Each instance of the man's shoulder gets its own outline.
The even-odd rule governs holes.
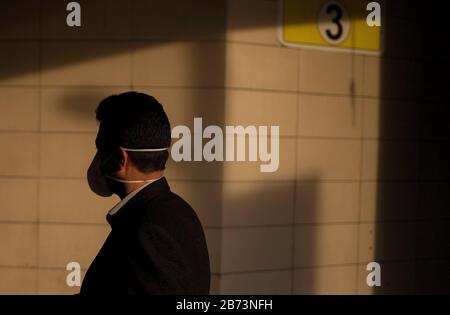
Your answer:
[[[171,214],[172,211],[188,211],[186,212],[194,211],[190,204],[177,194],[171,190],[167,190],[146,203],[147,213],[149,214],[160,215]],[[163,209],[167,211],[157,211]]]
[[[196,212],[187,201],[171,190],[168,190],[154,197],[143,205],[143,219],[142,224],[160,225],[164,227],[185,228],[196,228],[201,226],[199,219]]]

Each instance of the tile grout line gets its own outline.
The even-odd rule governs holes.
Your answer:
[[[223,266],[224,232],[223,226],[224,218],[224,187],[223,185],[225,169],[223,163],[220,168],[220,173],[221,175],[220,182],[222,186],[221,188],[218,221],[219,228],[218,235],[219,240],[217,252],[218,270],[215,291],[216,289],[217,294],[223,294],[223,287],[222,283],[223,275]],[[225,120],[226,114],[227,91],[229,90],[226,84],[227,79],[226,62],[226,56],[228,52],[228,47],[226,43],[224,43],[223,50],[224,55],[223,58],[224,65],[223,66],[223,77],[221,91],[223,91],[223,102],[222,106],[223,110],[223,120]],[[226,39],[228,32],[228,28],[227,19],[229,12],[229,2],[224,5],[223,19],[224,27],[223,34]],[[212,288],[212,280],[210,277],[209,290],[213,289]],[[211,256],[210,259],[210,269],[211,267]]]
[[[290,290],[292,295],[294,294],[295,290],[295,269],[296,235],[296,220],[297,202],[296,198],[297,192],[297,184],[298,162],[298,142],[299,141],[295,140],[294,147],[294,177],[295,179],[293,183],[293,194],[292,217],[292,230],[291,265],[291,286]],[[301,55],[300,49],[297,49],[297,83],[296,106],[296,112],[295,117],[296,125],[295,123],[296,139],[298,135],[299,125],[299,102],[300,98],[299,93],[301,81],[300,83],[300,53]]]
[[[315,269],[336,268],[350,266],[365,266],[365,262],[361,262],[333,263],[329,264],[313,265],[307,265],[296,267],[295,266],[294,270],[308,270]],[[288,267],[284,268],[271,268],[267,269],[245,270],[224,272],[223,275],[227,276],[230,275],[248,274],[261,273],[267,273],[283,271],[291,271],[293,268]],[[0,265],[0,269],[24,269],[35,270],[39,269],[46,270],[65,271],[65,268],[58,266],[43,266],[39,267],[35,266],[17,265]],[[434,262],[438,261],[443,262],[448,262],[450,258],[449,256],[440,256],[438,257],[430,257],[418,259],[418,261],[423,262]],[[409,259],[388,259],[380,261],[381,263],[390,264],[396,264],[409,263],[412,261]],[[223,273],[215,272],[211,274],[216,276]],[[86,268],[81,268],[82,271],[86,271]]]
[[[340,222],[313,222],[277,224],[242,225],[217,226],[213,225],[204,225],[205,229],[213,230],[220,229],[236,230],[243,229],[267,229],[286,228],[294,226],[297,227],[320,227],[353,226],[358,225],[358,221],[344,221]],[[442,219],[444,218],[435,218],[433,219],[424,219],[388,220],[382,220],[374,221],[368,220],[366,221],[361,219],[360,224],[397,224],[430,223],[434,223],[438,222],[445,223],[450,223],[450,218]],[[40,221],[40,225],[59,225],[92,226],[99,226],[108,227],[108,223],[96,222],[66,221]],[[23,225],[36,224],[36,221],[1,220],[0,219],[0,224],[10,224]]]
[[[362,182],[363,172],[363,161],[364,153],[363,155],[364,147],[364,117],[365,105],[365,101],[363,98],[362,104],[361,113],[359,118],[361,119],[360,142],[360,146],[359,155],[360,155],[359,162],[359,170],[358,193],[358,208],[357,227],[356,256],[356,260],[359,261],[360,249],[359,249],[361,241],[360,239],[361,225],[362,198],[362,188],[363,180]],[[355,281],[356,279],[355,288],[355,294],[359,294],[359,285],[360,279],[359,272],[359,268],[356,268],[355,273],[356,271]],[[362,88],[364,92],[365,86],[365,73],[366,59],[367,58],[363,57],[362,76]]]
[[[238,91],[255,92],[281,94],[298,94],[307,96],[328,97],[336,97],[349,98],[353,95],[342,93],[331,93],[320,91],[283,90],[279,89],[242,87],[234,86],[213,86],[191,85],[165,85],[143,84],[137,84],[133,83],[135,87],[143,88],[147,88],[175,90],[177,89],[184,90],[221,90]],[[364,98],[378,100],[383,100],[413,103],[420,104],[424,102],[435,104],[446,104],[444,101],[437,99],[397,96],[388,96],[384,97],[366,94],[355,94],[354,97],[359,98]],[[63,84],[59,85],[55,84],[41,84],[40,88],[47,89],[103,89],[108,88],[113,89],[117,89],[129,87],[129,84],[121,84],[111,85],[106,84],[86,85],[75,84],[67,85]],[[0,84],[0,88],[35,88],[39,86],[34,84]]]
[[[42,140],[41,132],[42,130],[42,92],[43,50],[43,45],[42,41],[43,35],[43,0],[39,0],[39,30],[38,53],[38,131],[37,168],[37,200],[36,211],[37,209],[36,218],[37,222],[36,227],[36,273],[36,279],[35,290],[36,294],[39,294],[40,280],[39,274],[40,260],[40,228],[41,205],[40,200],[41,196],[41,162]]]
[[[291,49],[279,44],[270,44],[266,43],[224,39],[215,39],[171,38],[147,38],[143,37],[139,38],[135,36],[129,36],[126,38],[108,38],[102,37],[80,38],[75,38],[71,39],[59,37],[49,38],[43,38],[42,36],[38,39],[33,37],[17,38],[4,38],[0,39],[1,43],[21,42],[32,41],[40,41],[44,43],[56,43],[60,44],[71,43],[99,43],[103,44],[114,43],[121,43],[129,41],[147,43],[158,43],[162,44],[169,43],[191,43],[199,45],[205,44],[228,45],[228,44],[235,45],[248,46],[272,49]],[[412,57],[414,58],[398,55],[389,55],[385,56],[369,56],[375,58],[394,61],[417,63],[427,65],[435,65],[435,59],[420,57]],[[354,56],[367,56],[365,53],[354,52]],[[343,52],[335,52],[339,54]]]
[[[130,78],[130,90],[134,91],[135,86],[134,77],[134,69],[135,45],[135,33],[133,21],[133,14],[135,6],[135,0],[133,0],[129,2],[129,28],[130,36],[128,44],[129,50],[130,74],[129,72]]]
[[[213,184],[239,184],[262,183],[266,183],[276,185],[292,183],[293,184],[295,180],[291,179],[276,179],[272,180],[256,179],[221,180],[219,179],[198,179],[174,178],[170,176],[165,177],[172,182],[181,183]],[[10,175],[0,175],[0,179],[7,180],[46,180],[50,181],[54,180],[69,181],[85,181],[86,177],[56,176],[52,176],[48,175],[44,176]],[[396,184],[400,185],[405,184],[417,183],[417,179],[404,179],[400,180],[388,179],[365,179],[360,181],[363,183],[371,183]],[[314,180],[302,179],[296,180],[301,183],[317,183],[321,184],[328,183],[345,183],[356,184],[360,182],[356,179],[332,179],[326,178],[324,179]],[[449,180],[443,180],[439,179],[437,180],[429,180],[421,181],[422,184],[448,184]],[[394,219],[390,221],[398,221],[398,219]],[[384,221],[383,219],[378,221]]]
[[[285,134],[280,134],[278,138],[285,140],[316,140],[339,141],[352,141],[357,142],[362,139],[367,141],[382,142],[407,143],[419,143],[446,144],[450,143],[450,140],[436,138],[436,139],[431,138],[427,139],[426,138],[420,139],[408,137],[396,138],[384,138],[364,137],[358,136],[354,137],[344,136],[303,135]],[[4,130],[0,129],[0,134],[34,134],[37,132],[47,135],[55,135],[60,136],[64,135],[71,136],[92,136],[98,133],[94,130],[90,131],[86,130],[38,130],[18,130],[12,129]],[[257,136],[252,136],[247,134],[246,137],[253,138],[257,138]],[[200,135],[197,133],[193,133],[190,135]],[[240,135],[235,135],[235,137],[243,137]],[[227,133],[224,136],[232,134]],[[185,162],[191,162],[190,160]],[[222,162],[228,162],[227,160]]]

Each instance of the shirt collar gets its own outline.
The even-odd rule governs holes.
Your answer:
[[[125,204],[131,200],[134,196],[146,187],[150,185],[152,183],[162,178],[163,176],[160,177],[149,181],[148,182],[137,189],[131,192],[124,198],[117,203],[108,213],[111,216],[117,213],[121,208],[125,206]]]

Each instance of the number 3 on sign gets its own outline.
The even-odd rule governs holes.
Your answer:
[[[283,45],[294,47],[300,47],[346,51],[355,51],[360,53],[377,54],[381,54],[382,38],[382,31],[381,26],[377,27],[373,27],[373,23],[368,23],[368,14],[372,13],[367,11],[366,2],[359,0],[336,0],[332,1],[304,0],[285,0],[280,2],[280,17],[279,38]]]
[[[350,27],[350,21],[347,13],[343,6],[339,3],[334,1],[330,1],[325,3],[322,7],[319,14],[318,21],[318,27],[321,35],[324,40],[331,44],[338,44],[345,40],[348,36],[349,31]]]

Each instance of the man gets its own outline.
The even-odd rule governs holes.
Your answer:
[[[97,152],[88,171],[88,181],[91,188],[97,194],[106,197],[116,193],[122,200],[108,212],[106,218],[112,229],[101,249],[86,273],[79,294],[209,294],[210,274],[209,257],[203,230],[200,222],[193,209],[181,198],[171,191],[164,176],[165,164],[169,155],[168,149],[171,141],[171,133],[170,124],[161,104],[153,97],[142,93],[129,92],[105,98],[97,108],[96,117],[100,124],[96,140]]]

